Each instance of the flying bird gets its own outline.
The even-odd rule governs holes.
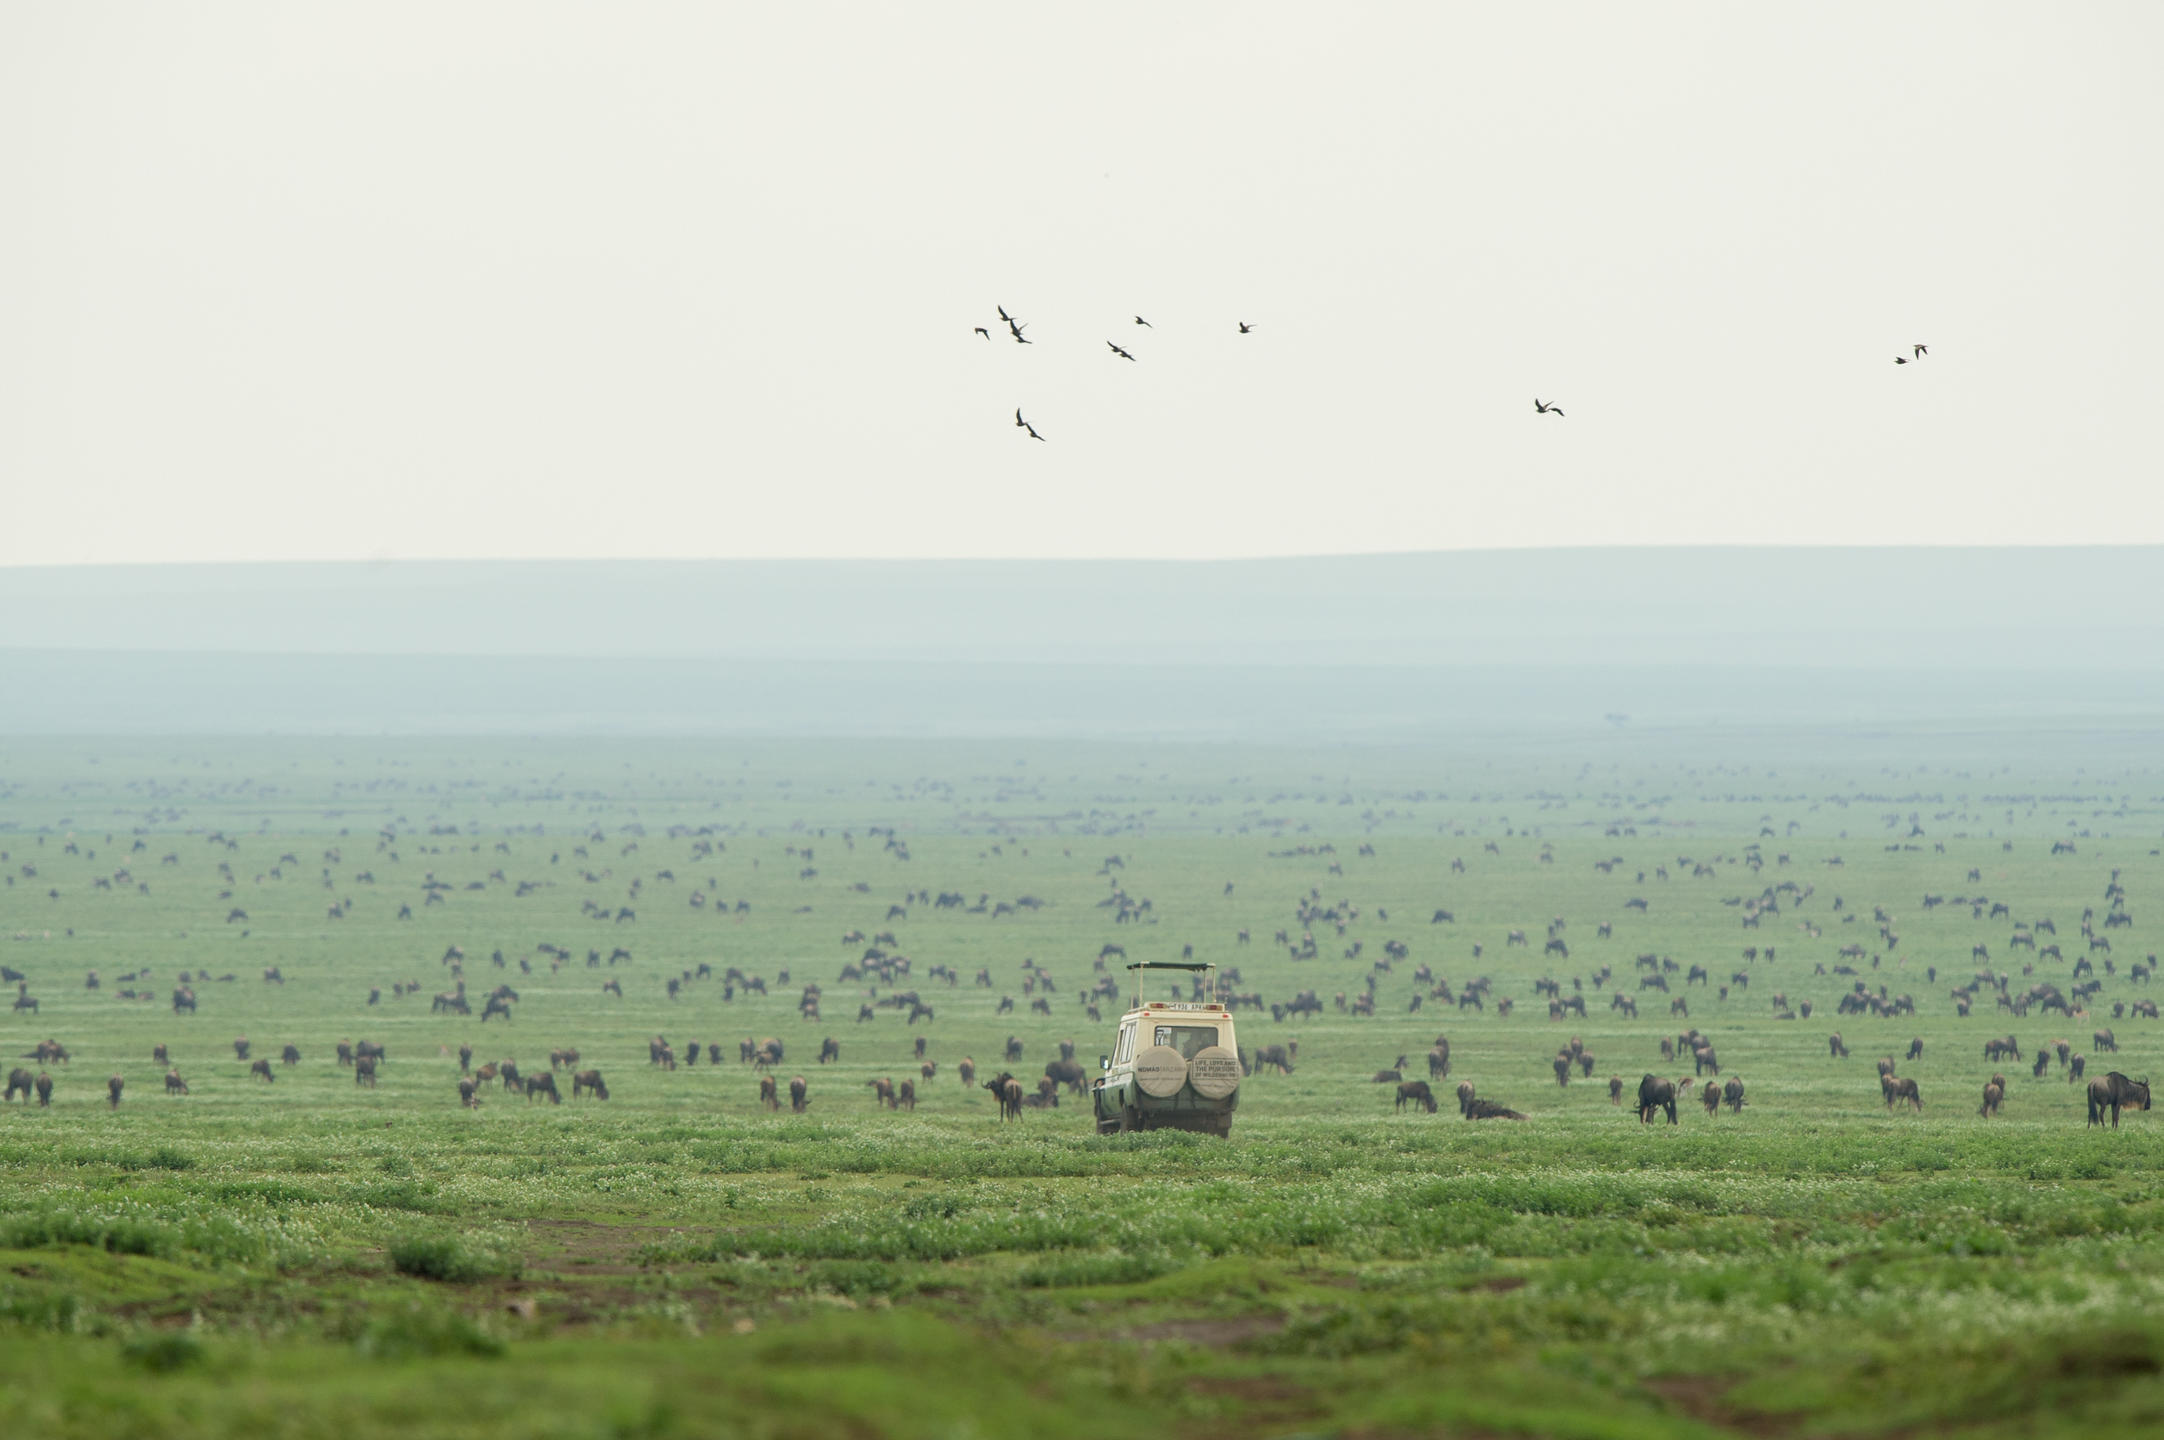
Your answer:
[[[1155,327],[1140,315],[1134,316],[1134,323],[1138,325],[1153,328]]]
[[[1012,335],[1017,343],[1026,344],[1033,343],[1025,338],[1022,333],[1026,325],[1019,324],[1010,317],[1005,317]]]
[[[1913,350],[1915,356],[1920,357],[1924,356],[1928,354],[1928,346],[1919,343],[1914,345]]]
[[[1564,412],[1558,406],[1545,403],[1536,397],[1534,402],[1536,407],[1536,413],[1543,414],[1553,414],[1559,417],[1564,416]]]
[[[1004,310],[1003,306],[995,306],[1002,321],[1010,325],[1014,325],[1014,319]]]
[[[1033,426],[1024,425],[1031,439],[1042,441],[1044,437],[1034,430]]]
[[[974,327],[974,332],[985,338],[989,341],[991,337],[986,327]]]
[[[1904,365],[1910,363],[1909,358],[1896,355],[1893,362],[1898,365]]]
[[[1018,406],[1015,415],[1015,421],[1014,423],[1017,428],[1028,428],[1027,424]]]
[[[1253,327],[1246,322],[1238,322],[1238,333],[1245,334],[1251,333]]]
[[[1135,357],[1113,342],[1107,341],[1108,345],[1114,354],[1120,357],[1133,361]]]

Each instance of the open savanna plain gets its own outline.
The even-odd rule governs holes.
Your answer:
[[[2052,1041],[2102,1072],[2164,1076],[2164,1025],[2135,1014],[2157,933],[2164,781],[2144,750],[1915,733],[1848,745],[1786,737],[1609,736],[1412,751],[950,743],[8,742],[0,753],[0,956],[38,1007],[7,1014],[4,1062],[52,1078],[51,1105],[12,1099],[0,1125],[0,1428],[9,1436],[1341,1435],[2142,1434],[2164,1423],[2164,1115],[2096,1128]],[[1101,1136],[1076,1098],[1003,1124],[981,1080],[1008,1067],[1031,1085],[1068,1040],[1092,1074],[1121,1007],[1086,992],[1125,973],[1130,960],[1197,957],[1268,1007],[1316,990],[1320,1014],[1239,1010],[1242,1048],[1298,1043],[1292,1071],[1247,1078],[1230,1141],[1176,1133]],[[1642,1126],[1632,1106],[1641,1075],[1691,1076],[1660,1044],[1697,1028],[1746,1103]],[[536,1075],[573,1047],[609,1098],[528,1098],[492,1082],[461,1106],[459,1046]],[[1424,1080],[1438,1035],[1451,1044],[1439,1113],[1396,1106],[1381,1069]],[[779,1039],[782,1109],[768,1111],[740,1042]],[[2101,987],[2066,1010],[2001,1008],[2044,984],[2073,997],[2081,960]],[[1883,1103],[1878,1059],[1916,1083],[1922,1110]],[[372,1089],[335,1052],[366,1039],[385,1051]],[[1459,1081],[1525,1118],[1461,1120]],[[1913,1014],[1836,1013],[1856,984]],[[915,1082],[913,1111],[879,1106],[870,1081]],[[1593,1063],[1559,1087],[1553,1059],[1574,1037]],[[909,958],[907,976],[864,977],[870,948]],[[2007,1079],[2002,1113],[1977,1113],[1994,1070]],[[479,1019],[482,997],[513,988],[509,1018]],[[463,977],[473,1015],[431,1009]],[[1539,981],[1587,1008],[1552,1020]],[[2023,1058],[1986,1061],[1984,1041],[2012,1034]],[[915,990],[930,1018],[879,1002]]]

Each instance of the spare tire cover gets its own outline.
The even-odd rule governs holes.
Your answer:
[[[1240,1085],[1241,1075],[1238,1057],[1233,1051],[1222,1046],[1212,1045],[1197,1052],[1189,1063],[1190,1078],[1197,1093],[1210,1100],[1221,1100],[1232,1094]]]
[[[1188,1080],[1188,1063],[1174,1047],[1153,1044],[1141,1052],[1134,1061],[1134,1073],[1138,1086],[1152,1098],[1165,1099],[1176,1095]]]

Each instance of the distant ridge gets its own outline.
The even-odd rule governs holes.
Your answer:
[[[1201,666],[1698,665],[1975,671],[2004,667],[2012,684],[2039,672],[2164,667],[2164,546],[2091,547],[1676,547],[1504,550],[1220,561],[1082,560],[555,560],[0,568],[0,603],[10,648],[39,651],[1160,665]]]

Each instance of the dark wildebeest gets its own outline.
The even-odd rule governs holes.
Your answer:
[[[826,1037],[822,1043],[817,1062],[822,1065],[839,1061],[841,1052],[838,1040],[832,1037]]]
[[[154,1045],[153,1055],[154,1063],[161,1064],[170,1064],[168,1048],[164,1043]]]
[[[336,1044],[336,1054],[338,1061],[341,1065],[351,1065],[355,1063],[355,1052],[353,1047],[349,1042],[341,1041]],[[462,1055],[470,1056],[470,1047],[462,1047]]]
[[[1624,1083],[1619,1076],[1611,1076],[1608,1083],[1611,1100],[1611,1104],[1619,1107],[1621,1095],[1624,1087]]]
[[[1562,1053],[1553,1058],[1552,1065],[1559,1087],[1567,1087],[1573,1062],[1569,1053]]]
[[[1745,1102],[1745,1086],[1739,1077],[1731,1076],[1722,1088],[1722,1094],[1732,1113],[1739,1113]]]
[[[552,1104],[560,1105],[562,1098],[556,1084],[553,1071],[544,1071],[526,1079],[523,1086],[526,1099],[531,1100],[538,1096],[546,1096]]]
[[[916,1099],[916,1091],[914,1082],[906,1078],[897,1085],[893,1107],[907,1109],[913,1112]]]
[[[2110,1108],[2112,1128],[2118,1128],[2121,1106],[2147,1111],[2151,1106],[2150,1086],[2146,1080],[2134,1081],[2119,1072],[2114,1071],[2088,1083],[2088,1124],[2102,1125],[2105,1108]]]
[[[457,1082],[457,1088],[463,1108],[479,1108],[480,1104],[479,1093],[479,1082],[470,1076],[461,1076]]]
[[[759,1079],[758,1091],[760,1104],[770,1110],[779,1110],[779,1099],[776,1081],[772,1075],[762,1075]]]
[[[1693,1049],[1694,1069],[1694,1076],[1702,1075],[1710,1071],[1716,1078],[1721,1071],[1714,1049],[1709,1045],[1703,1045]]]
[[[275,1083],[275,1077],[270,1061],[266,1058],[260,1058],[252,1062],[250,1070],[251,1077],[259,1077],[267,1083]]]
[[[1717,1116],[1722,1097],[1721,1086],[1708,1082],[1702,1087],[1701,1096],[1704,1107],[1709,1118]]]
[[[1888,1075],[1881,1075],[1882,1093],[1888,1110],[1894,1109],[1901,1101],[1907,1101],[1919,1114],[1923,1108],[1915,1079]]]
[[[2005,1037],[1987,1040],[1984,1044],[1983,1051],[1984,1058],[1988,1061],[1997,1061],[2005,1058],[2022,1059],[2022,1053],[2014,1037],[2010,1035]]]
[[[1497,1118],[1512,1120],[1526,1120],[1526,1115],[1489,1100],[1476,1097],[1468,1100],[1463,1117],[1469,1120]]]
[[[13,1101],[19,1091],[25,1103],[30,1099],[33,1087],[33,1075],[26,1069],[18,1067],[11,1069],[8,1077],[4,1100]]]
[[[1022,1041],[1017,1037],[1010,1035],[1006,1040],[1004,1050],[1004,1058],[1009,1063],[1020,1063],[1023,1055],[1023,1048]]]
[[[1086,1076],[1080,1064],[1070,1059],[1051,1061],[1045,1066],[1044,1075],[1065,1087],[1078,1098],[1083,1092]]]
[[[606,1101],[609,1097],[608,1091],[601,1074],[596,1068],[574,1073],[572,1099],[576,1100],[589,1091],[595,1098]]]
[[[108,1081],[109,1107],[116,1110],[121,1102],[124,1083],[124,1078],[119,1075],[112,1075]]]
[[[49,1074],[41,1070],[35,1081],[40,1108],[49,1108],[53,1086],[53,1082]]]
[[[1656,1112],[1664,1109],[1671,1124],[1677,1124],[1677,1087],[1675,1082],[1648,1073],[1643,1075],[1638,1094],[1638,1112],[1642,1123],[1651,1123]]]
[[[1431,1081],[1447,1079],[1450,1068],[1450,1053],[1447,1041],[1439,1040],[1437,1045],[1429,1052],[1428,1061]]]
[[[974,1086],[975,1069],[973,1058],[965,1056],[958,1064],[957,1069],[961,1084],[966,1088]]]
[[[248,1060],[251,1042],[246,1036],[237,1038],[232,1042],[237,1059],[244,1061]]]
[[[1466,1113],[1475,1095],[1474,1085],[1469,1081],[1461,1081],[1456,1090],[1458,1101],[1462,1115]]]
[[[1829,1038],[1829,1045],[1831,1058],[1848,1058],[1849,1052],[1840,1033],[1835,1031]]]
[[[2067,1079],[2069,1083],[2083,1079],[2086,1071],[2086,1057],[2077,1053],[2071,1059],[2067,1073]]]
[[[1394,1109],[1402,1109],[1408,1102],[1422,1107],[1429,1113],[1436,1113],[1439,1107],[1429,1084],[1424,1081],[1414,1080],[1400,1083],[1397,1087]]]
[[[993,1093],[998,1102],[1001,1120],[1020,1119],[1023,1093],[1020,1083],[1009,1074],[1003,1071],[1000,1075],[984,1083],[984,1087]]]
[[[357,1086],[364,1085],[372,1089],[376,1085],[377,1060],[374,1055],[361,1055],[356,1058],[355,1073]]]
[[[888,1078],[873,1077],[865,1082],[871,1089],[874,1096],[875,1106],[883,1105],[891,1109],[894,1104],[894,1088],[892,1080]]]
[[[2032,1068],[2032,1078],[2041,1078],[2048,1068],[2051,1058],[2051,1052],[2045,1048],[2039,1048],[2035,1053],[2035,1062]]]
[[[176,1069],[169,1069],[165,1077],[165,1089],[169,1096],[174,1094],[185,1095],[189,1093],[187,1084]]]
[[[2098,1053],[2109,1052],[2116,1053],[2118,1049],[2112,1030],[2107,1028],[2093,1032],[2093,1047]]]
[[[808,1083],[803,1076],[795,1076],[788,1082],[792,1113],[803,1114],[808,1108]]]
[[[1293,1072],[1292,1058],[1286,1047],[1279,1043],[1258,1048],[1254,1060],[1254,1069],[1258,1074],[1267,1067],[1276,1069],[1280,1074],[1290,1076]]]
[[[1920,1037],[1913,1037],[1906,1058],[1912,1061],[1920,1059],[1924,1051],[1924,1040]]]
[[[1986,1119],[1998,1114],[2003,1103],[2004,1089],[2002,1084],[1994,1082],[1985,1084],[1982,1094],[1982,1104],[1979,1114]]]
[[[1577,1060],[1584,1078],[1590,1079],[1596,1066],[1596,1057],[1589,1052],[1581,1052],[1577,1056]]]
[[[300,1063],[302,1056],[297,1046],[289,1043],[283,1047],[281,1059],[285,1065],[292,1066]]]

